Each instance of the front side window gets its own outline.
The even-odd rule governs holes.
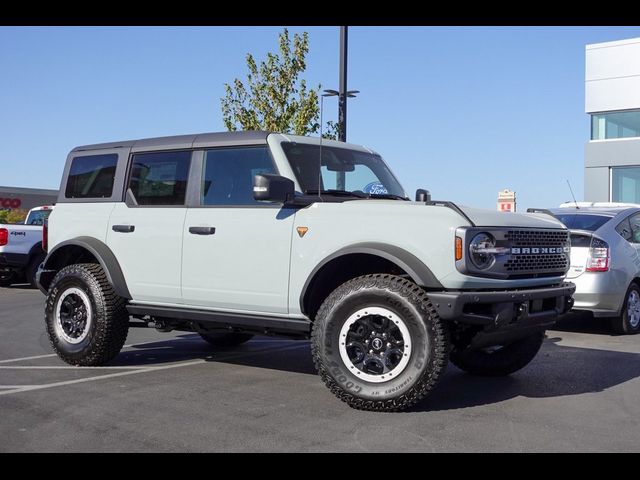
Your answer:
[[[276,173],[269,153],[266,147],[234,147],[230,148],[218,148],[206,151],[204,161],[201,195],[201,205],[264,205],[253,198],[253,177],[258,174],[272,174]]]
[[[640,203],[640,167],[613,167],[611,170],[611,201],[615,202],[632,203]]]
[[[112,196],[115,175],[118,158],[117,154],[105,154],[101,155],[93,155],[77,157],[73,158],[68,175],[65,193],[65,198],[107,198]]]
[[[405,198],[405,192],[379,155],[342,148],[285,142],[281,145],[304,193],[311,193],[338,191],[352,193],[356,196],[371,197],[395,196]],[[322,160],[319,159],[322,151]]]
[[[142,153],[134,155],[128,186],[139,205],[185,205],[187,182],[191,157],[191,151],[176,151],[172,152]]]

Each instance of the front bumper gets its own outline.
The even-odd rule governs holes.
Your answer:
[[[571,283],[564,283],[557,286],[541,288],[503,291],[459,291],[429,292],[429,297],[438,311],[441,318],[463,324],[479,326],[483,332],[474,341],[474,346],[493,345],[553,326],[558,316],[570,310],[573,305],[572,295],[575,291],[575,285]]]

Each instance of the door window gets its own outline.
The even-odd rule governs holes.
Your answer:
[[[258,174],[272,174],[276,173],[269,153],[266,147],[236,147],[232,148],[219,148],[206,151],[204,160],[201,195],[201,205],[263,205],[253,198],[253,177]]]
[[[161,205],[165,206],[178,205],[184,205],[186,193],[188,175],[191,157],[191,151],[175,151],[171,152],[143,153],[134,155],[130,174],[129,185],[134,197],[139,205]]]

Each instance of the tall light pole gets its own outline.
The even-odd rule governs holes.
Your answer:
[[[347,134],[347,94],[347,67],[348,45],[348,26],[340,26],[340,57],[339,80],[339,93],[338,116],[339,132],[338,141],[346,142]]]
[[[348,26],[340,26],[340,55],[339,78],[339,91],[333,90],[324,90],[326,96],[338,96],[338,140],[346,143],[347,135],[347,99],[355,97],[359,90],[347,90],[347,61],[348,39]]]

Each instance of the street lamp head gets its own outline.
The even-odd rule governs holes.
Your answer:
[[[360,93],[360,91],[356,90],[351,90],[346,92],[347,97],[352,98],[356,96],[356,94]]]
[[[321,95],[324,97],[334,96],[338,96],[339,94],[339,92],[335,90],[328,89],[324,89],[324,94]]]

